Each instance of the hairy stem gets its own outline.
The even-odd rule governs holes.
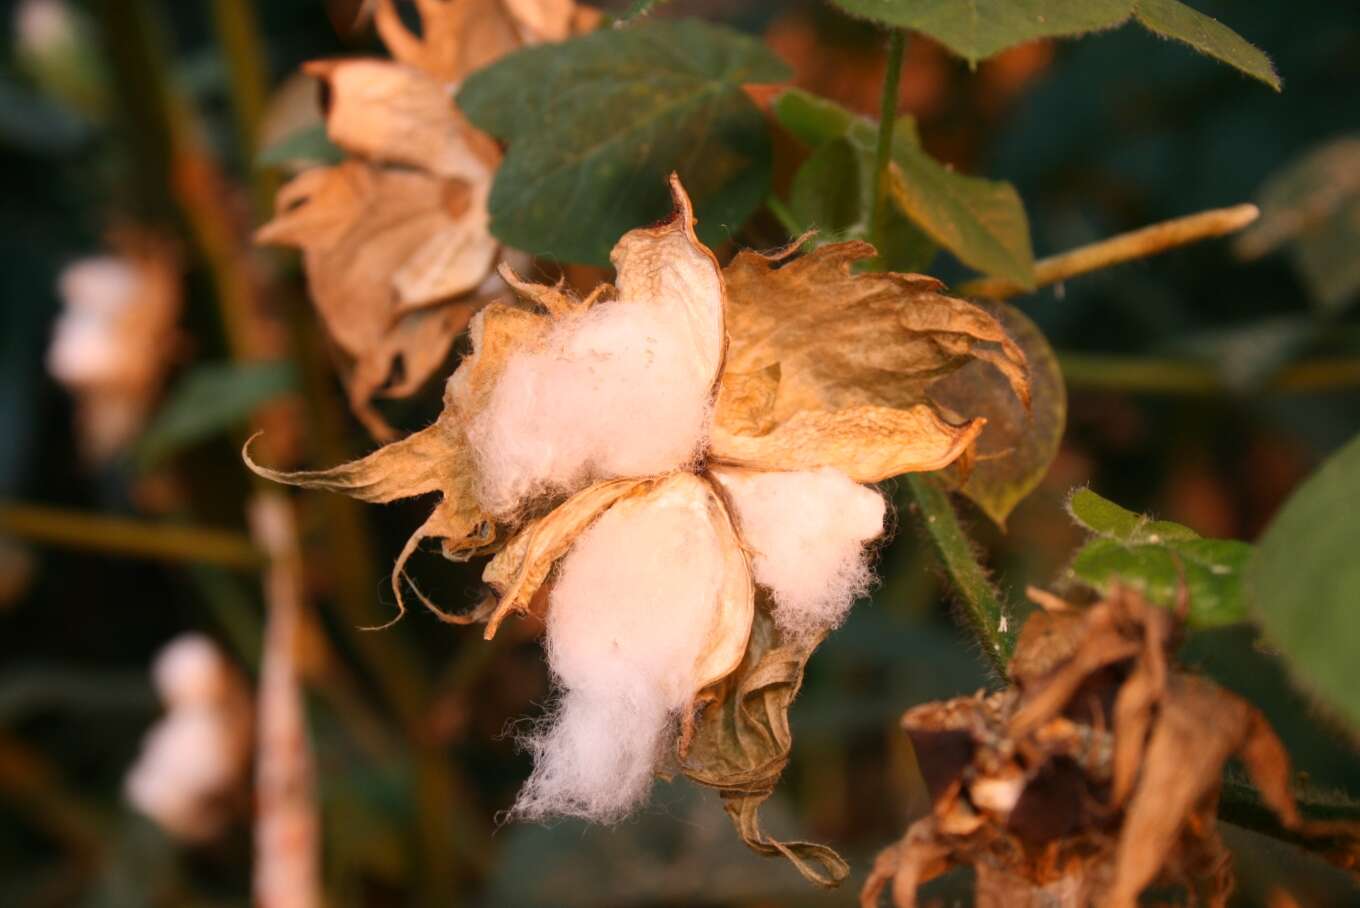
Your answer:
[[[247,536],[235,531],[91,514],[50,507],[20,504],[0,504],[0,531],[23,539],[65,547],[164,560],[216,565],[224,567],[253,570],[263,565],[262,555]]]
[[[1153,256],[1177,247],[1238,231],[1257,219],[1260,210],[1254,205],[1243,204],[1227,208],[1216,209],[1165,221],[1077,248],[1036,262],[1035,267],[1035,286],[1040,287],[1137,259]],[[965,283],[958,289],[962,295],[1002,300],[1031,291],[1010,281],[998,278],[984,278]]]
[[[905,30],[897,29],[890,34],[888,43],[883,86],[880,102],[880,117],[877,138],[875,162],[875,184],[874,205],[871,224],[874,240],[881,250],[883,246],[883,235],[890,205],[889,170],[892,158],[892,145],[899,98],[899,85],[905,46]]]
[[[1015,639],[1007,609],[991,585],[953,508],[947,492],[929,477],[921,474],[907,474],[906,481],[923,529],[956,588],[968,623],[994,670],[1003,678],[1014,649]]]

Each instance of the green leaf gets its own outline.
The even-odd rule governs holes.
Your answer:
[[[1030,373],[1031,401],[1027,410],[996,366],[976,359],[931,385],[930,398],[956,412],[985,417],[988,421],[977,443],[978,461],[959,491],[981,508],[995,524],[1003,528],[1012,509],[1038,486],[1056,456],[1065,430],[1067,407],[1066,384],[1053,349],[1037,326],[1016,307],[1003,303],[977,303],[998,319],[1025,354]]]
[[[1264,533],[1251,568],[1254,606],[1272,643],[1284,653],[1297,677],[1354,723],[1360,722],[1360,612],[1355,607],[1360,597],[1360,445],[1359,436],[1336,453],[1294,493]]]
[[[665,177],[676,171],[696,204],[699,236],[711,245],[728,238],[767,197],[771,173],[771,142],[763,115],[742,90],[743,84],[785,81],[788,68],[760,42],[726,29],[690,20],[645,22],[631,27],[602,30],[569,41],[522,50],[469,77],[458,95],[459,105],[475,125],[509,144],[508,151],[490,197],[491,231],[509,245],[538,255],[606,266],[610,249],[623,232],[663,217],[671,207]]]
[[[1029,290],[1035,286],[1033,257],[1027,220],[1019,195],[1009,183],[961,175],[940,164],[918,146],[906,146],[899,142],[895,144],[889,183],[891,198],[897,208],[932,238],[966,264],[986,274],[1007,279]]]
[[[309,166],[337,164],[345,158],[344,152],[329,139],[323,122],[292,132],[259,151],[255,160],[256,165],[262,167],[283,167],[304,164]]]
[[[1149,600],[1167,607],[1175,607],[1183,595],[1188,605],[1187,622],[1191,627],[1204,628],[1244,621],[1248,616],[1242,581],[1253,550],[1250,545],[1233,540],[1204,539],[1186,526],[1167,521],[1156,521],[1123,508],[1084,488],[1070,496],[1067,508],[1075,520],[1097,536],[1078,551],[1068,570],[1069,577],[1108,595],[1117,584],[1139,589]]]
[[[1033,287],[1033,259],[1026,216],[1018,195],[1010,184],[958,174],[931,158],[921,146],[912,119],[903,117],[894,124],[891,198],[901,218],[890,220],[888,249],[882,250],[889,267],[907,271],[921,266],[930,240],[947,249],[961,261],[985,273]],[[860,200],[849,225],[833,222],[831,226],[845,235],[866,238],[873,205],[877,124],[825,100],[795,89],[784,92],[771,105],[777,119],[788,131],[815,149],[795,179],[793,211],[805,225],[820,226],[827,222],[806,216],[819,213],[812,202],[798,203],[799,196],[810,199],[820,190],[831,192],[858,184]],[[843,142],[848,148],[825,153],[840,156],[829,160],[819,156],[828,143]],[[836,166],[848,168],[853,164],[855,177],[836,178]]]
[[[215,363],[197,366],[180,381],[138,444],[138,461],[144,466],[150,466],[173,454],[201,441],[245,424],[251,413],[263,403],[292,391],[296,386],[295,368],[287,361],[244,364]]]
[[[1133,9],[1134,0],[834,0],[835,4],[853,15],[924,33],[971,62],[989,57],[1009,47],[1040,38],[1078,35],[1115,26],[1127,20]]]
[[[924,33],[973,63],[1016,45],[1041,38],[1072,37],[1118,26],[1132,18],[1157,35],[1178,40],[1279,90],[1282,84],[1267,56],[1225,25],[1176,0],[832,0],[838,6],[853,15]]]
[[[1277,91],[1281,90],[1281,81],[1268,56],[1222,23],[1191,8],[1178,0],[1137,0],[1134,15],[1138,22],[1151,31],[1160,36],[1181,41],[1198,51],[1234,67],[1272,87]]]

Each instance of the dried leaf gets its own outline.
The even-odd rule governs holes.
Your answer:
[[[473,129],[457,110],[447,86],[414,67],[377,59],[319,60],[304,65],[303,71],[325,83],[327,90],[326,129],[331,140],[346,150],[374,162],[407,165],[432,175],[461,179],[478,188],[485,199],[500,154],[489,138]]]
[[[762,470],[809,470],[830,465],[858,482],[870,483],[906,473],[939,470],[958,459],[982,432],[984,420],[974,420],[957,427],[946,422],[929,406],[923,404],[904,409],[867,405],[829,411],[799,411],[763,436],[739,435],[718,424],[714,429],[710,449],[713,461]]]
[[[978,304],[992,314],[1021,349],[1028,367],[1030,402],[1028,409],[1012,391],[1010,382],[1000,367],[981,358],[960,367],[931,386],[930,398],[949,410],[988,420],[976,446],[977,462],[959,489],[1003,529],[1012,509],[1040,483],[1057,454],[1065,430],[1067,402],[1066,385],[1055,354],[1042,332],[1019,310],[1009,304]]]
[[[768,798],[787,763],[792,743],[787,712],[801,685],[804,668],[819,639],[783,642],[765,607],[756,610],[745,655],[737,670],[717,685],[701,693],[695,703],[700,710],[691,737],[682,740],[678,756],[681,769],[692,781],[721,791],[725,806],[745,844],[762,853],[787,856],[807,879],[824,886],[837,885],[848,873],[848,867],[830,848],[806,842],[777,842],[761,832],[756,809]]]
[[[351,399],[369,424],[377,427],[383,438],[392,434],[368,408],[368,400],[389,382],[400,362],[400,380],[388,392],[398,396],[418,388],[443,361],[449,346],[479,306],[500,287],[499,280],[484,283],[497,254],[497,244],[485,231],[485,211],[475,211],[459,184],[412,171],[384,170],[351,160],[338,166],[305,170],[278,193],[275,218],[257,232],[257,241],[301,248],[313,300],[331,336],[355,365],[348,381]],[[440,310],[435,315],[406,310],[432,305]]]

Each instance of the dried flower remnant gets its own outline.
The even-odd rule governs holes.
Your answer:
[[[231,818],[250,760],[252,709],[244,680],[212,641],[200,634],[186,634],[170,642],[158,655],[151,669],[155,686],[168,711],[146,736],[141,754],[127,775],[124,791],[129,802],[173,836],[190,843],[214,838]]]
[[[108,461],[133,441],[149,417],[171,363],[182,296],[178,262],[168,243],[148,235],[129,232],[114,237],[112,254],[79,260],[63,270],[57,285],[64,304],[47,354],[47,370],[77,398],[77,425],[79,441],[86,457],[97,464]]]
[[[400,602],[406,561],[423,538],[440,537],[447,558],[495,553],[482,575],[497,595],[470,614],[442,616],[457,622],[485,620],[489,638],[509,615],[547,608],[545,649],[562,697],[528,742],[536,767],[515,808],[520,816],[576,815],[607,822],[619,819],[645,799],[653,774],[674,766],[701,783],[721,789],[742,837],[759,850],[787,853],[811,879],[830,884],[844,876],[844,863],[821,846],[773,842],[760,831],[754,811],[773,787],[788,753],[787,710],[807,657],[869,582],[868,545],[884,531],[885,502],[868,484],[908,471],[938,469],[963,456],[981,429],[981,420],[948,421],[927,398],[932,379],[977,356],[999,361],[1022,400],[1028,391],[1024,359],[990,315],[949,297],[928,277],[850,274],[851,264],[874,253],[865,243],[825,246],[802,258],[744,253],[725,272],[694,234],[690,198],[672,177],[676,212],[668,221],[626,234],[612,252],[618,280],[580,300],[561,286],[527,284],[504,270],[521,302],[490,304],[471,323],[473,350],[450,379],[438,423],[353,464],[314,473],[287,474],[251,467],[280,481],[342,491],[375,503],[439,491],[441,503],[404,549],[392,576]],[[875,321],[877,338],[846,328],[863,319]],[[820,366],[822,357],[840,358],[845,373]],[[762,696],[766,709],[732,706]],[[873,371],[853,365],[868,356]]]
[[[873,906],[890,883],[895,907],[915,906],[917,887],[952,867],[967,864],[976,869],[976,904],[1134,907],[1144,889],[1155,883],[1180,886],[1208,905],[1223,905],[1234,886],[1229,854],[1215,828],[1223,766],[1233,756],[1241,760],[1266,803],[1290,830],[1357,843],[1357,830],[1303,821],[1291,793],[1289,756],[1262,714],[1246,701],[1203,678],[1177,670],[1171,658],[1181,619],[1128,589],[1117,589],[1108,599],[1081,610],[1043,592],[1031,595],[1044,608],[1025,623],[1010,670],[1014,686],[1002,692],[927,704],[909,710],[902,718],[933,799],[932,811],[880,855],[861,895],[862,905]]]
[[[567,0],[420,0],[421,35],[413,35],[402,21],[392,0],[380,0],[375,9],[376,28],[396,59],[322,60],[303,67],[326,87],[326,128],[331,140],[353,156],[336,166],[306,169],[278,192],[275,218],[258,230],[257,241],[301,248],[312,298],[335,344],[347,359],[346,381],[352,409],[377,439],[390,441],[395,434],[372,406],[374,396],[403,397],[415,392],[445,360],[453,342],[476,311],[507,288],[494,270],[498,261],[523,259],[501,248],[488,229],[487,201],[501,154],[493,141],[467,123],[452,100],[457,84],[470,72],[524,45],[565,38],[594,24],[595,15]]]

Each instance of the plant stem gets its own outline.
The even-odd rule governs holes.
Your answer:
[[[259,568],[263,562],[261,553],[244,534],[233,531],[89,514],[57,508],[19,504],[0,504],[0,531],[25,539],[67,547],[172,561],[180,561],[251,570]]]
[[[1068,386],[1072,388],[1186,396],[1223,394],[1235,390],[1212,365],[1185,359],[1096,354],[1059,353],[1059,361]],[[1300,362],[1285,367],[1254,391],[1281,394],[1352,390],[1360,386],[1360,358],[1331,358]]]
[[[920,474],[907,474],[907,487],[926,533],[962,600],[969,624],[994,670],[1004,679],[1014,643],[1013,635],[1008,632],[1006,610],[993,590],[953,509],[947,493],[928,477]],[[893,138],[899,95],[899,84],[905,45],[905,31],[897,29],[890,34],[881,100],[875,164],[875,191],[871,236],[881,250],[890,199],[889,185]]]
[[[899,100],[899,86],[905,46],[905,30],[897,29],[891,32],[888,43],[883,86],[880,102],[880,115],[875,158],[875,186],[874,205],[871,226],[873,238],[881,253],[883,246],[883,233],[886,224],[890,201],[889,185],[893,138]]]
[[[958,592],[966,618],[991,665],[1001,678],[1005,678],[1015,641],[1008,611],[992,587],[950,502],[948,493],[929,477],[921,474],[907,474],[906,480],[922,525],[944,567],[948,572]]]
[[[1165,221],[1089,244],[1036,262],[1034,271],[1036,288],[1140,258],[1150,257],[1177,247],[1240,230],[1257,219],[1260,210],[1254,205],[1244,204],[1227,208],[1215,209]],[[1005,279],[986,278],[967,282],[958,288],[960,295],[1002,300],[1032,291]]]

